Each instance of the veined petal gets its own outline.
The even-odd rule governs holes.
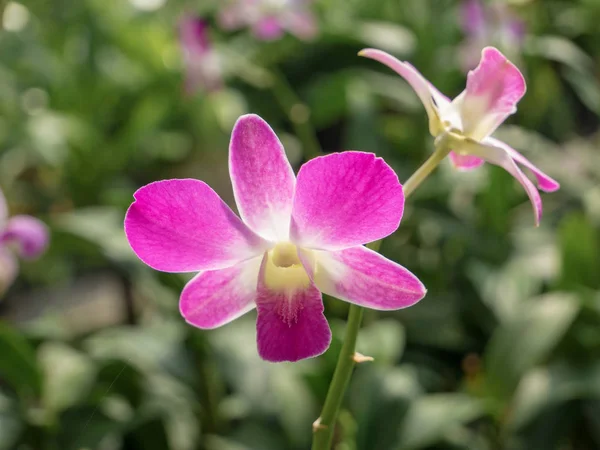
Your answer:
[[[301,266],[290,268],[292,270],[301,270],[305,279],[301,279],[298,274],[294,274],[290,277],[280,273],[266,273],[274,268],[268,255],[264,257],[259,278],[258,293],[256,301],[258,314],[257,321],[257,336],[258,352],[263,359],[273,362],[290,361],[295,361],[320,355],[327,349],[331,341],[331,332],[323,312],[324,308],[321,294],[308,277]],[[281,282],[287,278],[290,282]]]
[[[560,188],[560,184],[540,170],[521,154],[505,143],[497,139],[491,137],[484,140],[484,143],[488,143],[495,146],[500,147],[506,151],[516,162],[524,166],[533,173],[537,180],[539,189],[545,192],[554,192]]]
[[[413,89],[421,101],[426,110],[429,120],[429,125],[430,133],[436,137],[443,128],[440,121],[440,116],[439,109],[445,108],[450,102],[448,98],[437,90],[419,71],[410,64],[399,60],[391,55],[383,51],[374,49],[364,49],[359,52],[359,56],[363,56],[381,62],[397,73],[407,81]]]
[[[34,217],[26,215],[17,215],[9,219],[0,238],[4,242],[14,242],[18,244],[20,255],[26,259],[33,259],[38,257],[46,250],[49,239],[48,227],[41,221]]]
[[[381,159],[370,153],[348,151],[314,158],[302,166],[299,172],[293,206],[290,238],[296,245],[314,249],[335,250],[351,247],[383,238],[396,230],[403,214],[404,198],[402,187],[395,172]]]
[[[463,148],[470,154],[482,158],[486,161],[504,168],[522,185],[530,199],[534,213],[535,225],[538,226],[542,213],[542,201],[538,191],[534,185],[525,175],[516,164],[511,156],[504,148],[487,143],[479,143],[469,139],[466,139],[463,144]]]
[[[134,195],[135,200],[127,212],[125,219],[125,232],[130,245],[138,257],[145,263],[154,269],[169,272],[188,272],[221,269],[263,253],[269,244],[251,231],[231,210],[207,184],[201,181],[192,179],[173,179],[154,182],[139,189]]]
[[[490,135],[507,117],[515,112],[517,103],[524,96],[526,88],[525,80],[517,67],[513,64],[498,50],[492,47],[487,47],[482,50],[482,55],[479,65],[468,74],[466,90],[452,102],[460,112],[464,134],[475,140],[479,141]]]
[[[362,306],[379,310],[395,310],[413,305],[425,296],[426,290],[418,278],[405,268],[375,252],[363,246],[359,246],[335,252],[319,251],[314,251],[315,268],[312,274],[315,285],[323,292],[343,300]]]
[[[229,268],[199,273],[183,289],[180,300],[180,311],[188,323],[199,328],[206,329],[216,328],[232,321],[254,308],[257,291],[258,277],[263,256],[259,256],[237,264]]]
[[[462,155],[456,152],[452,151],[449,154],[450,160],[455,167],[460,170],[466,171],[475,169],[481,166],[484,162],[484,160],[475,156],[469,155]]]
[[[288,241],[291,212],[295,183],[295,176],[280,141],[267,123],[259,116],[250,114],[240,117],[234,127],[230,143],[229,168],[233,189],[238,209],[243,220],[251,229],[263,237],[273,241]]]

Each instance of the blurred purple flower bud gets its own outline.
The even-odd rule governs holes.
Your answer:
[[[212,45],[209,36],[207,23],[203,19],[187,16],[180,21],[179,28],[180,43],[184,54],[185,68],[185,89],[186,93],[191,94],[199,90],[210,91],[219,90],[222,86],[222,70],[219,56]]]
[[[25,259],[34,259],[40,256],[44,252],[47,247],[49,238],[47,228],[45,224],[36,218],[26,215],[18,215],[11,218],[7,223],[1,235],[0,240],[4,243],[9,243],[13,242],[17,244],[21,257]]]
[[[15,243],[19,255],[24,259],[34,259],[38,257],[46,250],[49,240],[49,233],[46,225],[37,218],[27,215],[18,215],[8,219],[8,210],[3,193],[0,190],[0,296],[4,293],[13,282],[17,275],[19,270],[17,261],[15,256],[11,251],[11,245]]]
[[[460,62],[463,70],[469,70],[476,66],[482,49],[487,46],[493,45],[501,49],[512,58],[518,58],[526,33],[525,23],[504,3],[493,3],[486,5],[482,0],[465,0],[461,5],[461,25],[466,37],[459,47]]]
[[[485,33],[486,21],[483,6],[479,0],[466,0],[461,5],[462,30],[468,35],[477,35]]]

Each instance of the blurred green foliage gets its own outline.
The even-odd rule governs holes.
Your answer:
[[[154,272],[136,259],[124,239],[121,220],[138,186],[171,176],[206,179],[225,199],[232,199],[227,172],[227,144],[232,124],[241,113],[259,113],[278,131],[295,166],[312,155],[316,141],[325,152],[353,149],[377,152],[393,166],[404,181],[433,149],[424,111],[407,84],[384,67],[355,56],[362,47],[378,47],[410,61],[444,92],[454,96],[465,86],[457,55],[463,38],[456,0],[316,0],[320,34],[315,41],[303,42],[291,36],[272,42],[259,42],[246,31],[223,32],[214,21],[220,1],[82,0],[78,2],[27,0],[21,4],[5,3],[0,43],[0,183],[13,213],[25,212],[45,219],[53,230],[51,249],[40,261],[23,265],[21,276],[0,305],[0,449],[77,449],[272,450],[309,448],[312,421],[317,419],[340,347],[347,305],[327,298],[326,311],[334,333],[333,345],[323,357],[295,364],[267,364],[256,355],[253,314],[215,331],[194,330],[178,315],[177,298],[187,278]],[[600,3],[595,0],[512,1],[511,7],[526,23],[528,33],[517,61],[527,78],[528,91],[517,112],[497,134],[562,183],[560,192],[545,195],[542,227],[534,230],[530,207],[521,187],[503,170],[488,166],[471,173],[459,173],[444,163],[410,200],[400,229],[383,244],[383,253],[416,273],[428,288],[428,297],[410,309],[386,314],[367,310],[357,349],[376,358],[356,370],[336,432],[336,450],[474,449],[581,450],[600,448],[600,166],[598,119],[600,112]],[[177,39],[177,22],[184,13],[206,17],[224,66],[225,84],[220,91],[183,95],[183,57]]]

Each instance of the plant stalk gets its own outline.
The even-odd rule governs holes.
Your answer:
[[[354,304],[350,304],[349,313],[345,337],[331,383],[329,387],[321,414],[313,426],[313,435],[312,450],[331,450],[335,427],[341,405],[355,365],[355,351],[357,338],[363,314],[363,308]],[[436,139],[436,148],[434,152],[413,174],[403,185],[405,199],[409,197],[414,191],[432,172],[450,152],[447,135],[443,134]],[[382,239],[367,245],[373,250],[378,251],[381,245]]]

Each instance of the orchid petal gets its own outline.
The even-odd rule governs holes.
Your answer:
[[[16,242],[19,247],[20,255],[26,259],[34,259],[41,255],[46,250],[49,239],[48,227],[41,221],[34,217],[26,215],[18,215],[12,217],[7,223],[0,237],[0,240],[4,242]]]
[[[470,155],[462,155],[453,151],[448,154],[450,159],[450,160],[455,167],[460,170],[466,171],[475,169],[479,167],[484,164],[484,160],[480,158]]]
[[[524,174],[517,165],[509,153],[503,147],[492,144],[495,140],[489,143],[489,137],[486,142],[480,143],[467,139],[463,142],[463,148],[470,154],[482,158],[486,161],[501,167],[508,171],[522,185],[530,199],[534,212],[535,225],[538,226],[542,215],[542,201],[538,191],[534,185]]]
[[[560,184],[540,170],[527,159],[517,151],[500,140],[491,137],[484,140],[485,142],[503,149],[518,163],[524,166],[533,173],[537,180],[539,189],[545,192],[555,192],[560,188]]]
[[[351,247],[383,238],[396,230],[403,214],[404,195],[396,174],[383,160],[370,153],[349,151],[314,158],[302,166],[299,172],[293,206],[290,237],[296,245],[313,249],[336,250]]]
[[[411,306],[423,298],[426,293],[426,289],[417,277],[405,268],[379,254],[363,246],[359,246],[335,252],[315,251],[315,268],[312,274],[315,285],[324,293],[361,306],[379,310],[394,310]],[[303,261],[306,261],[303,254]]]
[[[462,130],[465,135],[475,140],[481,140],[493,133],[500,124],[510,115],[516,112],[516,105],[525,93],[526,89],[525,81],[521,73],[516,66],[509,61],[500,51],[492,47],[487,47],[482,50],[482,55],[479,65],[467,75],[467,88],[452,103],[460,111],[462,122]]]
[[[240,117],[234,127],[230,145],[229,166],[233,189],[238,209],[243,220],[251,229],[263,237],[270,240],[284,241],[288,240],[295,181],[295,176],[280,141],[267,123],[259,116],[250,114]]]
[[[281,285],[279,280],[274,280],[276,285],[270,285],[269,275],[264,274],[269,263],[268,256],[264,258],[259,277],[258,292],[256,301],[258,314],[257,321],[257,336],[258,352],[263,359],[273,362],[290,361],[295,361],[320,355],[327,349],[331,341],[331,331],[323,313],[324,309],[321,294],[307,276],[305,283],[287,288]],[[302,268],[293,268],[297,270]]]
[[[254,308],[256,296],[258,279],[262,255],[243,262],[229,268],[211,271],[202,272],[195,276],[185,287],[182,292],[180,302],[180,311],[188,323],[199,328],[206,329],[216,328],[232,321]]]
[[[439,109],[445,108],[451,101],[436,89],[420,72],[409,63],[400,61],[391,55],[383,51],[374,49],[364,49],[359,52],[359,55],[381,62],[397,73],[407,81],[413,89],[421,101],[426,110],[429,120],[429,126],[430,132],[434,137],[441,131],[440,116]]]
[[[140,259],[154,269],[169,272],[186,272],[221,269],[263,253],[269,245],[245,225],[206,183],[191,179],[174,179],[155,182],[140,188],[134,195],[135,200],[127,212],[125,220],[125,231],[130,245]]]

